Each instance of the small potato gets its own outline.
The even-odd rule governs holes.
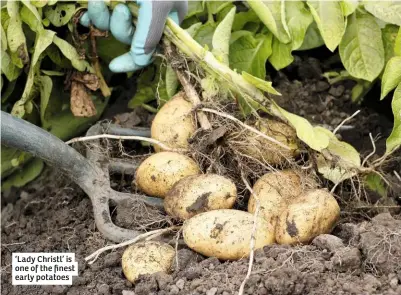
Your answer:
[[[183,234],[184,240],[188,247],[197,252],[209,257],[214,257],[225,260],[236,260],[250,255],[250,243],[253,230],[253,222],[254,216],[247,212],[230,209],[222,209],[201,213],[185,221],[183,227]],[[255,250],[274,243],[274,229],[273,225],[264,219],[259,217],[257,223],[257,229],[255,235]]]
[[[321,189],[317,189],[307,191],[299,196],[291,202],[285,210],[280,214],[276,228],[276,239],[279,244],[290,244],[307,243],[320,234],[326,234],[330,233],[335,223],[338,219],[340,215],[340,208],[336,200],[327,190]]]
[[[191,103],[186,100],[184,92],[179,92],[160,109],[153,120],[151,127],[151,137],[165,144],[171,148],[188,148],[188,140],[194,133],[196,129],[196,125],[192,111],[193,107]],[[159,152],[163,150],[158,145],[154,145],[155,152]]]
[[[167,194],[164,200],[164,207],[166,211],[170,216],[184,220],[188,219],[197,214],[208,211],[219,209],[229,209],[233,207],[236,199],[237,192],[235,184],[229,179],[216,174],[204,174],[202,175],[188,176],[177,182]]]
[[[138,188],[148,195],[151,196],[163,198],[176,182],[187,176],[199,174],[202,173],[194,160],[184,155],[173,152],[161,152],[152,155],[142,162],[136,172],[136,176],[135,181]]]
[[[277,121],[261,118],[254,125],[255,128],[268,136],[273,138],[289,147],[290,151],[270,141],[251,131],[247,131],[246,138],[241,145],[237,142],[235,144],[239,150],[241,152],[262,162],[272,165],[279,165],[285,163],[287,159],[293,158],[297,153],[298,146],[297,145],[297,138],[295,130],[283,123]]]
[[[267,173],[257,180],[253,187],[254,193],[258,196],[260,204],[260,214],[269,221],[275,223],[277,216],[279,216],[286,206],[289,201],[302,193],[303,185],[310,185],[311,180],[303,179],[302,182],[308,181],[308,184],[301,183],[301,178],[294,170],[284,170],[280,171]],[[254,197],[252,194],[248,203],[248,212],[253,214],[256,209],[256,202]]]
[[[151,274],[158,272],[169,272],[175,255],[175,251],[173,247],[165,243],[154,241],[146,241],[146,242],[134,244],[128,247],[124,252],[122,258],[122,267],[124,275],[133,284],[140,275]]]

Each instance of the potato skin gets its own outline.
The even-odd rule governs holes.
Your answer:
[[[285,208],[287,205],[288,201],[296,197],[302,193],[301,177],[295,172],[291,170],[280,171],[267,173],[257,180],[253,187],[254,193],[258,196],[260,204],[260,215],[275,224],[277,218]],[[254,196],[251,194],[248,204],[248,212],[253,214],[256,209],[256,202]]]
[[[183,234],[184,240],[188,247],[199,253],[209,257],[216,257],[223,260],[236,260],[250,255],[250,243],[253,226],[253,215],[247,212],[230,209],[220,209],[201,213],[185,221],[183,227]],[[255,234],[255,250],[274,243],[274,226],[262,218],[258,218],[257,230]]]
[[[235,202],[237,194],[237,190],[235,184],[229,179],[216,174],[204,174],[200,175],[188,176],[177,182],[167,194],[164,200],[164,207],[166,211],[170,216],[183,220],[188,219],[197,214],[208,211],[219,209],[228,209],[232,208]]]
[[[278,121],[262,118],[253,124],[256,129],[269,136],[290,147],[289,151],[251,131],[247,131],[246,140],[244,140],[244,144],[236,147],[243,153],[263,162],[273,165],[279,165],[285,163],[287,159],[293,158],[298,152],[297,138],[295,130],[288,125]]]
[[[290,203],[287,208],[283,211],[279,217],[278,223],[276,227],[276,239],[279,244],[289,244],[308,243],[315,237],[321,234],[329,234],[335,223],[339,218],[340,214],[340,208],[335,198],[325,189],[316,189],[307,191],[299,196]]]
[[[151,274],[162,271],[165,272],[169,272],[175,255],[175,251],[173,247],[165,243],[154,241],[148,241],[140,243],[134,244],[128,247],[124,252],[122,258],[122,267],[124,275],[130,282],[134,283],[139,276],[145,274]]]
[[[176,182],[187,176],[199,174],[202,173],[195,161],[184,155],[173,152],[161,152],[152,155],[142,162],[136,172],[135,182],[138,188],[149,196],[164,198],[167,193]]]
[[[151,137],[165,144],[171,148],[188,148],[188,140],[194,133],[196,129],[196,125],[193,113],[192,112],[193,107],[191,103],[186,100],[184,92],[179,92],[174,97],[161,107],[154,119],[151,126]],[[162,149],[157,145],[153,145],[156,152],[162,151]]]

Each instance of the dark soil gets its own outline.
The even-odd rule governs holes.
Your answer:
[[[190,294],[223,295],[236,294],[248,268],[248,259],[225,263],[215,258],[205,258],[193,252],[180,243],[178,254],[178,263],[170,274],[158,274],[141,277],[135,285],[125,280],[121,267],[121,256],[124,249],[103,253],[94,264],[88,265],[83,259],[108,243],[95,228],[90,201],[79,188],[49,168],[39,179],[20,190],[14,190],[2,196],[7,201],[2,210],[1,280],[2,294],[64,294],[75,295],[97,294],[101,295],[114,294],[136,295],[159,294]],[[344,212],[343,219],[331,235],[323,235],[316,238],[311,245],[295,247],[273,245],[256,251],[252,275],[245,288],[245,294],[259,295],[270,294],[401,294],[401,215],[384,213],[353,223],[347,223]],[[350,103],[350,91],[353,83],[343,82],[330,86],[319,76],[326,68],[316,60],[306,58],[296,62],[290,70],[273,76],[274,83],[283,95],[277,102],[288,110],[302,115],[314,122],[335,128],[343,120],[359,108],[362,112],[353,120],[347,123],[355,128],[341,133],[342,137],[366,154],[372,149],[368,133],[385,138],[391,130],[391,117],[365,106],[356,106]],[[72,286],[11,286],[11,256],[12,252],[74,252],[79,264],[79,276],[74,279]],[[129,214],[136,214],[128,209],[122,214],[113,214],[117,224],[129,226]],[[382,140],[377,143],[379,153],[384,147]],[[115,184],[126,188],[129,180],[125,179],[125,184]],[[175,245],[175,237],[171,236],[170,244]]]

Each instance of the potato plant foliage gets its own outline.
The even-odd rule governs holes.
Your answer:
[[[343,77],[356,79],[355,93],[380,80],[382,89],[382,99],[394,90],[392,105],[394,116],[394,128],[387,141],[387,154],[401,146],[401,1],[363,1],[353,0],[331,1],[254,1],[189,1],[189,10],[182,26],[194,41],[213,54],[218,61],[241,75],[243,80],[264,92],[279,94],[266,79],[266,63],[270,63],[277,71],[293,63],[293,52],[326,46],[332,52],[337,51],[344,66],[343,73],[330,73],[337,79]],[[95,70],[89,38],[83,39],[77,32],[77,15],[87,6],[86,1],[67,1],[48,0],[34,1],[8,1],[1,7],[1,77],[2,109],[42,127],[63,140],[69,139],[87,129],[89,124],[97,120],[107,106],[108,98],[103,88],[95,85],[99,84],[99,73]],[[359,154],[350,146],[340,141],[329,131],[319,127],[313,127],[307,120],[287,112],[274,104],[270,110],[293,125],[299,138],[316,151],[327,149],[344,161],[343,167],[360,167]],[[171,67],[157,57],[155,63],[143,70],[136,81],[138,88],[128,105],[132,108],[139,106],[149,107],[148,103],[156,99],[162,105],[178,92],[179,84]],[[40,160],[33,161],[28,154],[2,147],[2,178],[8,177],[8,182],[3,182],[3,187],[21,186],[38,175],[44,165]],[[98,37],[96,47],[106,84],[112,76],[107,65],[113,58],[129,50],[129,47],[118,42],[110,34],[106,37]],[[89,94],[86,104],[94,103],[96,113],[79,118],[70,109],[74,98],[72,82],[79,74],[89,74],[80,77],[80,90]],[[223,86],[216,83],[218,77],[210,75],[202,80],[203,96],[212,98],[229,93]],[[342,173],[340,178],[323,159],[319,165],[319,170],[327,178],[337,182],[352,175]],[[244,116],[248,115],[256,105],[239,99]],[[109,1],[108,5],[112,7],[121,1]],[[17,171],[25,163],[26,170]]]

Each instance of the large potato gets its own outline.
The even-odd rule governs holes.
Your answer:
[[[293,158],[297,153],[298,146],[297,145],[297,138],[295,130],[286,124],[273,120],[261,118],[254,125],[255,128],[268,136],[273,138],[289,147],[290,150],[286,149],[255,133],[250,131],[246,131],[246,138],[242,144],[238,142],[235,144],[239,151],[260,161],[272,165],[279,165],[285,163],[287,159]]]
[[[138,188],[148,195],[151,196],[163,198],[176,182],[187,176],[199,174],[202,173],[194,160],[184,155],[173,152],[162,152],[154,154],[141,163],[136,172],[136,177],[135,181]]]
[[[257,180],[253,187],[254,192],[258,198],[260,203],[260,215],[274,223],[277,217],[287,205],[288,202],[302,193],[304,187],[315,185],[311,179],[305,177],[301,179],[299,174],[292,170],[285,170],[281,171],[267,173]],[[250,213],[254,213],[256,209],[256,202],[254,196],[251,194],[248,204],[248,210]]]
[[[276,239],[279,244],[289,244],[306,243],[310,241],[315,237],[321,234],[325,234],[330,233],[335,223],[338,219],[340,215],[340,208],[336,200],[327,190],[321,189],[317,189],[307,191],[299,196],[291,202],[285,210],[280,214],[276,228]]]
[[[252,233],[254,216],[247,212],[230,209],[222,209],[201,213],[185,221],[183,227],[183,234],[184,240],[188,247],[199,253],[209,257],[215,257],[225,260],[234,260],[246,257],[250,254],[250,244]],[[264,219],[259,217],[257,223],[257,229],[255,235],[255,250],[274,243],[274,229],[273,225]]]
[[[213,174],[205,174],[186,177],[177,182],[167,194],[164,200],[164,207],[167,213],[171,216],[184,220],[202,212],[220,209],[228,209],[233,207],[236,199],[237,192],[235,184],[229,179],[219,175]]]
[[[153,120],[151,127],[151,137],[165,144],[171,148],[188,148],[188,140],[194,133],[196,129],[196,125],[192,111],[193,107],[191,103],[186,100],[184,92],[179,92],[160,109]],[[155,151],[158,152],[162,150],[158,145],[154,145]]]
[[[152,274],[158,272],[169,272],[175,255],[175,251],[173,247],[165,243],[154,241],[148,241],[140,243],[134,244],[128,247],[124,252],[122,258],[122,267],[124,275],[130,282],[134,283],[137,278],[141,275],[148,274]]]

